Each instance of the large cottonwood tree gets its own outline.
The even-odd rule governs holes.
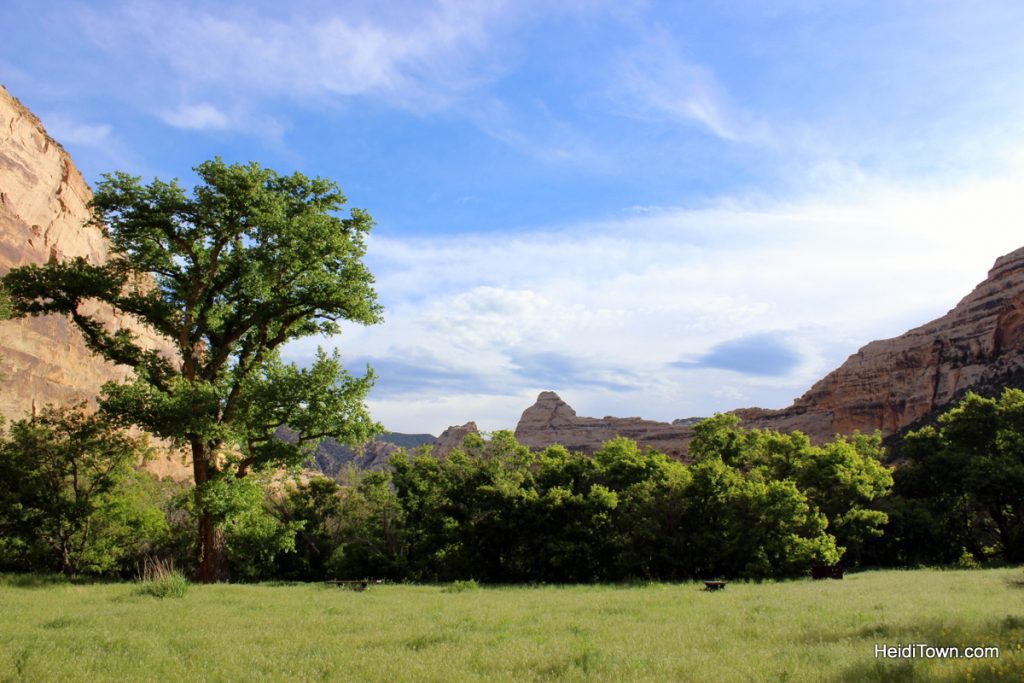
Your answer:
[[[113,254],[109,262],[97,266],[82,259],[16,268],[2,279],[17,315],[68,315],[96,354],[134,369],[133,381],[104,385],[100,407],[126,424],[136,425],[190,447],[196,488],[200,580],[210,582],[223,577],[223,550],[218,515],[227,482],[257,469],[300,462],[308,446],[327,435],[350,443],[366,440],[378,430],[363,404],[374,376],[352,377],[342,368],[338,355],[320,353],[308,369],[281,362],[281,345],[304,336],[338,333],[340,320],[370,325],[382,320],[370,273],[362,261],[372,218],[361,209],[338,214],[347,200],[333,181],[296,174],[284,176],[255,164],[227,164],[218,158],[195,167],[201,182],[189,193],[175,181],[144,183],[124,173],[105,175],[93,198],[93,222],[109,236]],[[98,301],[141,321],[171,341],[179,356],[170,359],[143,347],[128,329],[111,329],[91,313]],[[287,424],[298,437],[293,444],[275,438],[275,430]]]

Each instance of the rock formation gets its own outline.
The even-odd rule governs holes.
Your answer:
[[[401,447],[392,443],[379,440],[374,440],[358,448],[353,448],[339,443],[332,439],[325,439],[317,448],[315,459],[318,469],[324,474],[330,477],[335,478],[343,474],[350,466],[358,470],[383,470],[387,466],[389,457]]]
[[[343,475],[350,466],[360,470],[382,470],[388,465],[388,460],[393,453],[401,448],[411,451],[423,445],[433,444],[437,441],[431,434],[407,434],[388,432],[359,447],[354,447],[342,444],[332,438],[325,439],[318,445],[314,454],[315,468],[329,477],[336,478]],[[279,438],[294,443],[294,433],[286,428],[281,428],[276,431]]]
[[[0,85],[0,276],[16,266],[82,257],[100,264],[109,256],[109,245],[100,229],[86,225],[92,193],[65,150],[45,132],[40,120]],[[0,321],[0,415],[9,420],[23,418],[48,403],[66,405],[86,401],[92,402],[103,382],[122,379],[130,374],[127,368],[114,366],[90,352],[76,329],[64,317],[52,316]],[[125,316],[110,310],[98,314],[112,326],[131,328],[147,345],[173,355],[171,344]],[[161,457],[146,466],[159,475],[185,476],[186,471],[179,455],[163,450]]]
[[[985,280],[944,316],[895,338],[868,343],[786,409],[775,410],[752,408],[734,411],[748,428],[768,428],[786,432],[800,429],[818,443],[855,430],[893,435],[919,425],[952,406],[968,390],[992,394],[1007,386],[1024,387],[1024,247],[998,259]],[[682,456],[692,435],[693,419],[663,423],[631,418],[581,418],[553,392],[542,392],[536,403],[524,412],[515,433],[520,442],[539,448],[555,443],[590,453],[611,436],[622,435],[675,456]]]
[[[453,449],[461,445],[465,437],[471,433],[476,433],[479,431],[475,422],[471,421],[463,425],[459,426],[450,426],[444,430],[434,443],[432,453],[438,457],[442,457],[446,455]]]
[[[643,447],[652,447],[672,456],[682,456],[685,452],[686,446],[692,437],[692,427],[683,420],[683,424],[657,422],[634,417],[623,418],[611,417],[597,418],[577,416],[575,410],[562,400],[557,393],[550,391],[541,392],[535,404],[524,412],[514,432],[518,441],[533,448],[543,448],[554,443],[559,443],[571,450],[593,452],[604,442],[617,436],[624,436],[636,441]]]

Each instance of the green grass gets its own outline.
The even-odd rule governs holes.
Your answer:
[[[132,584],[77,585],[0,576],[0,681],[251,681],[464,681],[597,680],[719,681],[1024,680],[1024,589],[1021,569],[865,572],[839,581],[730,584],[726,590],[708,594],[697,584],[626,586],[512,587],[449,592],[442,586],[374,586],[363,593],[319,585],[237,585],[193,586],[182,599],[158,600],[139,594]],[[919,643],[941,646],[996,645],[1002,651],[999,659],[942,661],[874,659],[874,645]]]

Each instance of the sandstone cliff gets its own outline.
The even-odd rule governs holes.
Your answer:
[[[101,264],[109,255],[108,243],[100,230],[84,224],[89,216],[90,189],[64,149],[48,135],[38,119],[0,85],[0,276],[16,266],[82,257]],[[48,403],[64,405],[94,400],[100,386],[107,381],[128,377],[128,369],[107,363],[90,352],[78,332],[63,317],[52,316],[0,322],[0,415],[7,419],[20,419]],[[169,343],[117,312],[107,310],[100,315],[112,326],[129,327],[150,346],[172,355]],[[157,474],[184,477],[187,472],[179,454],[163,450],[161,457],[146,466]]]
[[[916,426],[948,408],[969,390],[992,394],[1007,386],[1024,387],[1024,247],[998,259],[985,280],[946,315],[893,339],[870,342],[788,407],[782,410],[744,409],[734,411],[748,428],[767,428],[783,431],[801,430],[818,442],[857,430],[892,435]],[[631,418],[581,418],[553,392],[542,392],[536,403],[525,411],[516,430],[517,439],[537,449],[555,443],[590,453],[607,439],[622,434],[674,456],[682,456],[691,437],[693,420],[677,420],[670,424]]]
[[[1024,372],[1024,247],[997,259],[986,279],[944,316],[892,339],[870,342],[788,407],[778,411],[736,411],[752,425],[782,430],[798,429],[819,440],[858,429],[864,431],[880,430],[887,435],[900,432],[946,409],[969,390],[992,394],[1005,386],[1023,386]]]

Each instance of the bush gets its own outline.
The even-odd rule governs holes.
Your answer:
[[[481,586],[475,579],[470,579],[468,580],[457,580],[444,588],[442,592],[450,593],[454,593],[480,590]]]
[[[84,404],[72,407],[48,407],[29,419],[16,421],[4,432],[0,430],[0,569],[37,572],[59,571],[67,575],[115,575],[130,567],[134,558],[146,552],[167,533],[167,523],[159,506],[160,486],[151,475],[134,472],[131,465],[148,453],[142,440],[131,437],[102,415],[88,412]]]
[[[973,554],[967,549],[963,547],[961,554],[956,563],[956,567],[960,569],[977,569],[981,566]]]

